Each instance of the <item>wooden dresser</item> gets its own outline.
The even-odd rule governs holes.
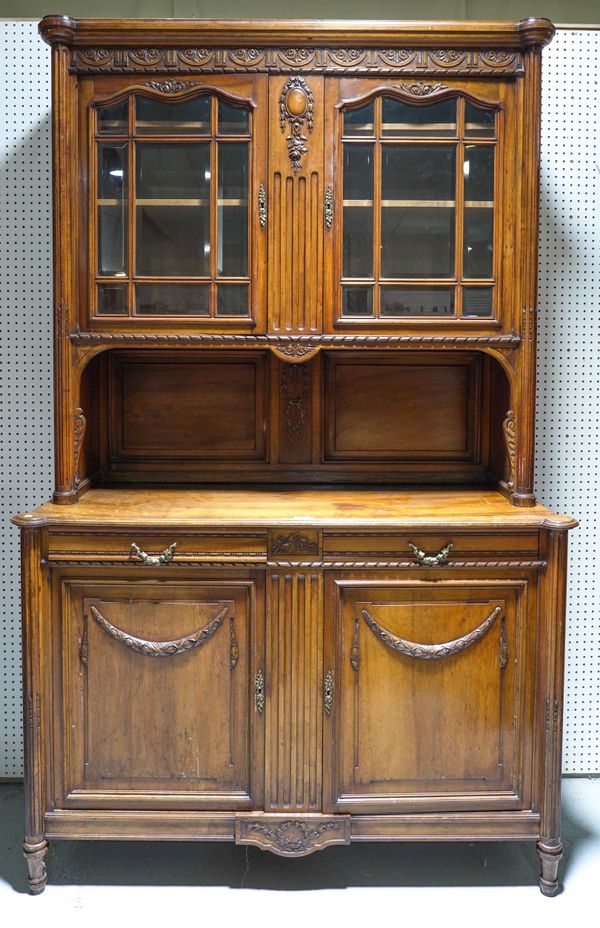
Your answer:
[[[533,488],[540,56],[554,29],[546,19],[509,23],[412,23],[77,20],[53,16],[41,20],[40,33],[52,46],[54,167],[56,488],[53,501],[14,519],[22,534],[24,694],[27,804],[25,850],[32,893],[44,890],[49,839],[236,841],[292,857],[352,841],[526,840],[538,843],[542,893],[557,893],[567,532],[577,523],[536,504]]]

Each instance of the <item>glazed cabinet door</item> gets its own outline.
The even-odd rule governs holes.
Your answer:
[[[532,703],[532,634],[531,591],[524,580],[489,582],[468,581],[360,580],[338,578],[330,582],[328,600],[333,619],[325,666],[331,672],[328,750],[325,759],[325,811],[394,812],[457,810],[502,810],[526,808],[529,800],[530,742]]]
[[[89,323],[95,330],[163,328],[248,331],[264,329],[264,286],[266,255],[266,119],[267,85],[265,76],[223,76],[216,80],[204,75],[199,79],[137,81],[100,77],[84,81],[80,106],[80,135],[83,178],[88,178],[88,198],[82,198],[80,221],[88,231],[89,250],[81,249],[81,303],[88,306],[87,317],[79,320],[83,328]]]
[[[60,603],[62,652],[56,654],[55,727],[55,795],[58,808],[219,809],[247,809],[261,798],[262,721],[254,703],[254,677],[261,662],[261,613],[256,607],[256,585],[249,580],[197,581],[166,579],[110,581],[64,578],[54,592]]]
[[[437,333],[463,331],[486,333],[511,328],[514,278],[513,253],[516,230],[515,202],[520,192],[515,177],[515,87],[509,83],[465,81],[399,83],[357,78],[328,80],[326,93],[327,135],[333,142],[326,164],[330,207],[326,240],[326,266],[328,270],[326,319],[328,331],[433,327]]]

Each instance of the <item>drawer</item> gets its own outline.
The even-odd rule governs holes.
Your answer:
[[[88,531],[61,531],[50,528],[48,532],[48,560],[52,562],[65,562],[80,561],[85,563],[97,561],[123,563],[154,564],[152,560],[142,558],[144,553],[154,559],[165,553],[164,561],[172,564],[220,561],[230,561],[234,563],[255,562],[266,558],[266,532],[196,533],[175,528],[169,532],[151,532],[134,529],[123,532],[103,532],[91,527]],[[133,547],[134,543],[143,555],[139,555]],[[175,542],[176,548],[170,548]]]
[[[326,533],[323,539],[323,556],[325,560],[351,559],[408,561],[417,565],[438,566],[424,558],[438,558],[437,563],[463,564],[508,559],[519,561],[537,560],[539,553],[539,536],[537,531],[509,532],[494,531],[471,533],[457,533],[450,528],[446,531],[429,533],[418,530],[411,533],[363,533],[359,534],[341,533]]]

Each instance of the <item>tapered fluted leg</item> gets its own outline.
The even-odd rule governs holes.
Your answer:
[[[558,868],[563,849],[560,841],[555,845],[548,845],[538,841],[537,850],[541,864],[541,871],[539,883],[541,892],[547,896],[556,896],[560,891],[560,886],[558,880]]]
[[[25,842],[23,846],[23,851],[28,867],[28,879],[29,889],[32,894],[40,894],[45,889],[47,881],[46,866],[46,859],[48,851],[48,843],[45,839],[37,843],[31,843]]]

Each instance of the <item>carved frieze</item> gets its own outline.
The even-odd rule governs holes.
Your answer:
[[[251,72],[291,73],[301,71],[305,73],[343,73],[432,75],[450,73],[454,76],[476,76],[485,75],[514,76],[523,72],[523,57],[521,51],[510,49],[452,49],[394,48],[388,49],[357,47],[342,48],[268,47],[235,48],[227,47],[150,47],[112,48],[88,46],[75,48],[71,52],[71,70],[81,73],[109,73],[164,72],[192,73],[196,72],[221,73],[246,71]]]

